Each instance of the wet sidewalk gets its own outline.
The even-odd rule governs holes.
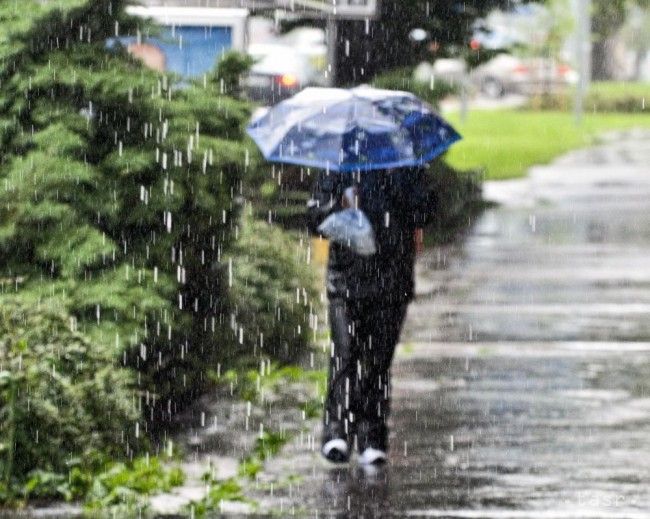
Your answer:
[[[630,132],[594,148],[569,154],[549,166],[534,168],[527,180],[487,184],[485,196],[502,204],[484,213],[467,238],[457,246],[428,251],[419,262],[418,296],[410,311],[394,367],[390,465],[374,473],[363,472],[355,465],[334,469],[321,462],[311,435],[301,435],[267,466],[268,476],[294,475],[293,483],[259,493],[261,511],[272,510],[281,516],[342,517],[557,518],[650,518],[650,161],[650,134]]]

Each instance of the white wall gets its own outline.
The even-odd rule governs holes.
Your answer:
[[[231,27],[232,49],[245,52],[247,44],[247,22],[249,14],[248,9],[226,8],[194,7],[135,6],[131,6],[126,9],[130,14],[144,18],[150,18],[161,25],[170,26],[208,26]]]

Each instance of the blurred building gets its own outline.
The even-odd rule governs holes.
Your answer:
[[[245,51],[247,47],[249,9],[240,5],[251,2],[236,1],[176,0],[142,0],[141,5],[128,7],[129,13],[146,18],[150,18],[163,27],[162,34],[154,36],[142,35],[121,37],[120,41],[128,47],[129,51],[157,70],[168,70],[189,78],[200,77],[210,71],[225,52],[231,49]]]
[[[229,50],[248,51],[251,43],[274,43],[278,46],[291,46],[296,54],[307,54],[318,70],[324,69],[325,63],[336,63],[335,54],[340,46],[337,40],[337,24],[343,20],[370,20],[377,12],[377,0],[140,0],[139,5],[127,8],[131,13],[144,18],[151,18],[165,29],[162,34],[154,37],[143,35],[118,38],[132,53],[157,70],[169,70],[188,78],[200,77],[212,69],[220,56]],[[327,42],[314,42],[315,36],[305,31],[294,41],[278,41],[275,29],[277,22],[282,19],[297,20],[320,20],[315,26],[322,27],[327,19]],[[333,81],[334,70],[329,72],[328,81]],[[266,19],[262,20],[256,15],[265,15]]]

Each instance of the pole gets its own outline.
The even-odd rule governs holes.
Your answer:
[[[466,70],[464,70],[462,76],[461,80],[460,105],[460,113],[461,123],[465,123],[467,120],[469,105],[468,93],[469,85],[469,77]]]
[[[591,56],[591,0],[577,0],[577,21],[576,44],[576,59],[579,77],[575,95],[574,108],[576,125],[581,126],[584,114],[584,101],[590,84],[591,68],[590,64]]]
[[[327,37],[328,68],[327,75],[327,79],[328,85],[332,87],[336,86],[337,55],[337,32],[338,34],[337,23],[333,15],[329,15],[327,19],[327,25],[326,29]]]

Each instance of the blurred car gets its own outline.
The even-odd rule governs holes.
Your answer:
[[[517,93],[527,95],[532,95],[544,93],[556,93],[577,82],[578,75],[571,67],[549,58],[521,58],[508,54],[500,54],[474,69],[470,74],[472,82],[488,97],[497,98],[509,93]]]
[[[471,41],[471,47],[476,50],[477,49],[502,50],[509,49],[517,45],[525,44],[525,40],[513,31],[504,30],[502,27],[496,29],[488,27],[483,23],[475,23]]]
[[[280,44],[294,48],[298,52],[307,56],[313,68],[317,71],[324,72],[327,65],[327,48],[325,31],[321,28],[304,26],[295,28],[283,35],[279,36],[277,42]]]
[[[292,96],[307,86],[313,86],[318,84],[317,78],[318,74],[310,62],[309,57],[288,46],[273,44],[262,44],[249,47],[249,53],[256,61],[243,81],[246,94],[249,99],[268,105],[272,105]]]
[[[256,29],[255,37],[246,52],[256,61],[244,81],[245,91],[251,100],[271,105],[290,97],[307,86],[326,86],[326,81],[327,49],[324,30],[316,27],[298,27],[283,35],[273,35],[269,27],[257,24],[265,30]]]

